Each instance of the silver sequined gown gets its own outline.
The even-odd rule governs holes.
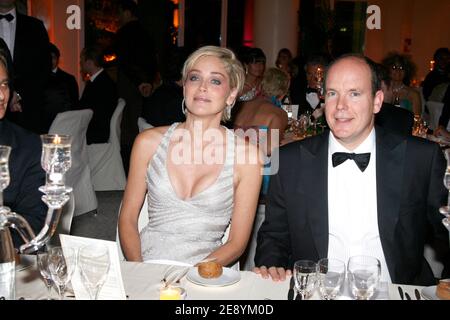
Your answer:
[[[140,232],[142,256],[144,261],[154,259],[163,259],[179,261],[194,264],[203,259],[221,245],[221,240],[230,221],[233,207],[234,134],[227,128],[227,143],[225,163],[216,181],[206,189],[186,200],[181,200],[176,194],[169,179],[166,163],[167,151],[171,136],[178,124],[174,123],[168,130],[163,137],[161,142],[147,169],[148,205],[149,222]]]

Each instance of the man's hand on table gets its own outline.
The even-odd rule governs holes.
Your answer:
[[[273,267],[267,268],[266,266],[262,266],[260,267],[256,267],[252,270],[257,274],[261,274],[262,278],[267,279],[271,277],[273,281],[282,281],[286,280],[286,277],[288,277],[292,275],[292,274],[291,270],[287,270],[281,267]]]

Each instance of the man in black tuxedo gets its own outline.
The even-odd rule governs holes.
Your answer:
[[[80,56],[81,71],[89,75],[89,80],[86,81],[86,85],[80,99],[78,109],[93,109],[93,116],[88,127],[86,136],[87,144],[100,143],[104,143],[108,142],[110,133],[110,122],[114,111],[118,103],[118,99],[116,89],[116,85],[106,72],[102,67],[103,61],[103,51],[100,46],[94,45],[83,49]]]
[[[439,213],[439,207],[446,203],[447,193],[442,182],[446,164],[442,152],[437,144],[416,137],[398,135],[374,126],[374,115],[380,110],[383,100],[383,95],[374,65],[367,58],[356,56],[343,56],[331,64],[326,74],[326,119],[331,130],[317,136],[287,145],[281,148],[279,156],[279,171],[272,179],[266,201],[266,218],[258,233],[257,247],[255,259],[255,271],[265,277],[271,276],[274,280],[284,280],[296,260],[307,259],[317,261],[321,258],[332,257],[347,262],[349,257],[355,255],[369,255],[380,259],[382,281],[415,285],[435,285],[433,274],[423,255],[428,228],[432,227],[434,238],[442,244],[446,255],[445,268],[442,276],[449,276],[449,234],[441,222],[444,216]]]
[[[43,117],[45,132],[47,132],[56,116],[58,113],[71,110],[78,104],[79,95],[77,82],[74,76],[66,72],[59,68],[60,51],[54,44],[50,43],[50,48],[52,60],[52,70],[47,87],[45,91],[44,109],[44,113]]]
[[[0,145],[6,145],[12,148],[9,160],[10,182],[9,186],[4,191],[4,204],[9,207],[12,211],[21,215],[30,225],[36,234],[41,230],[44,225],[47,210],[46,206],[41,199],[42,193],[37,189],[41,186],[45,184],[45,173],[41,166],[40,162],[42,145],[38,136],[4,119],[10,94],[10,89],[8,83],[8,76],[6,59],[2,52],[0,55]],[[23,242],[17,232],[13,230],[12,234],[14,245],[17,249]]]
[[[129,158],[134,140],[139,132],[137,124],[138,117],[142,114],[144,99],[149,97],[152,92],[153,92],[157,77],[157,57],[153,39],[138,19],[138,6],[134,0],[120,0],[118,3],[120,28],[117,32],[114,39],[113,48],[117,55],[117,86],[120,97],[124,98],[127,103],[124,109],[121,124],[121,152],[126,173],[128,172]]]
[[[0,14],[2,14],[0,21],[0,35],[5,41],[12,55],[14,71],[14,83],[15,89],[20,95],[22,99],[21,104],[22,108],[22,112],[9,113],[8,116],[11,120],[24,127],[39,133],[44,131],[42,126],[43,94],[47,84],[51,69],[51,60],[49,48],[49,40],[47,32],[42,21],[16,12],[15,4],[15,0],[0,0]]]

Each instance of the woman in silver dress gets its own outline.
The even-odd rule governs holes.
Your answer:
[[[213,258],[224,266],[234,263],[245,250],[253,224],[261,181],[261,162],[257,147],[246,142],[221,125],[221,120],[227,119],[244,82],[243,68],[231,50],[207,45],[197,50],[187,60],[183,68],[183,86],[184,98],[182,107],[186,115],[186,121],[167,127],[159,127],[146,130],[137,137],[133,147],[130,169],[119,220],[119,232],[123,251],[127,260],[138,261],[162,259],[195,264],[205,258]],[[147,195],[149,222],[142,230],[138,232],[138,218],[140,209]],[[230,230],[228,239],[223,244],[222,239],[228,226]]]

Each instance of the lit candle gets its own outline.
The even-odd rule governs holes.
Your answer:
[[[181,298],[181,291],[179,288],[167,287],[162,287],[160,291],[160,300],[180,300]]]

